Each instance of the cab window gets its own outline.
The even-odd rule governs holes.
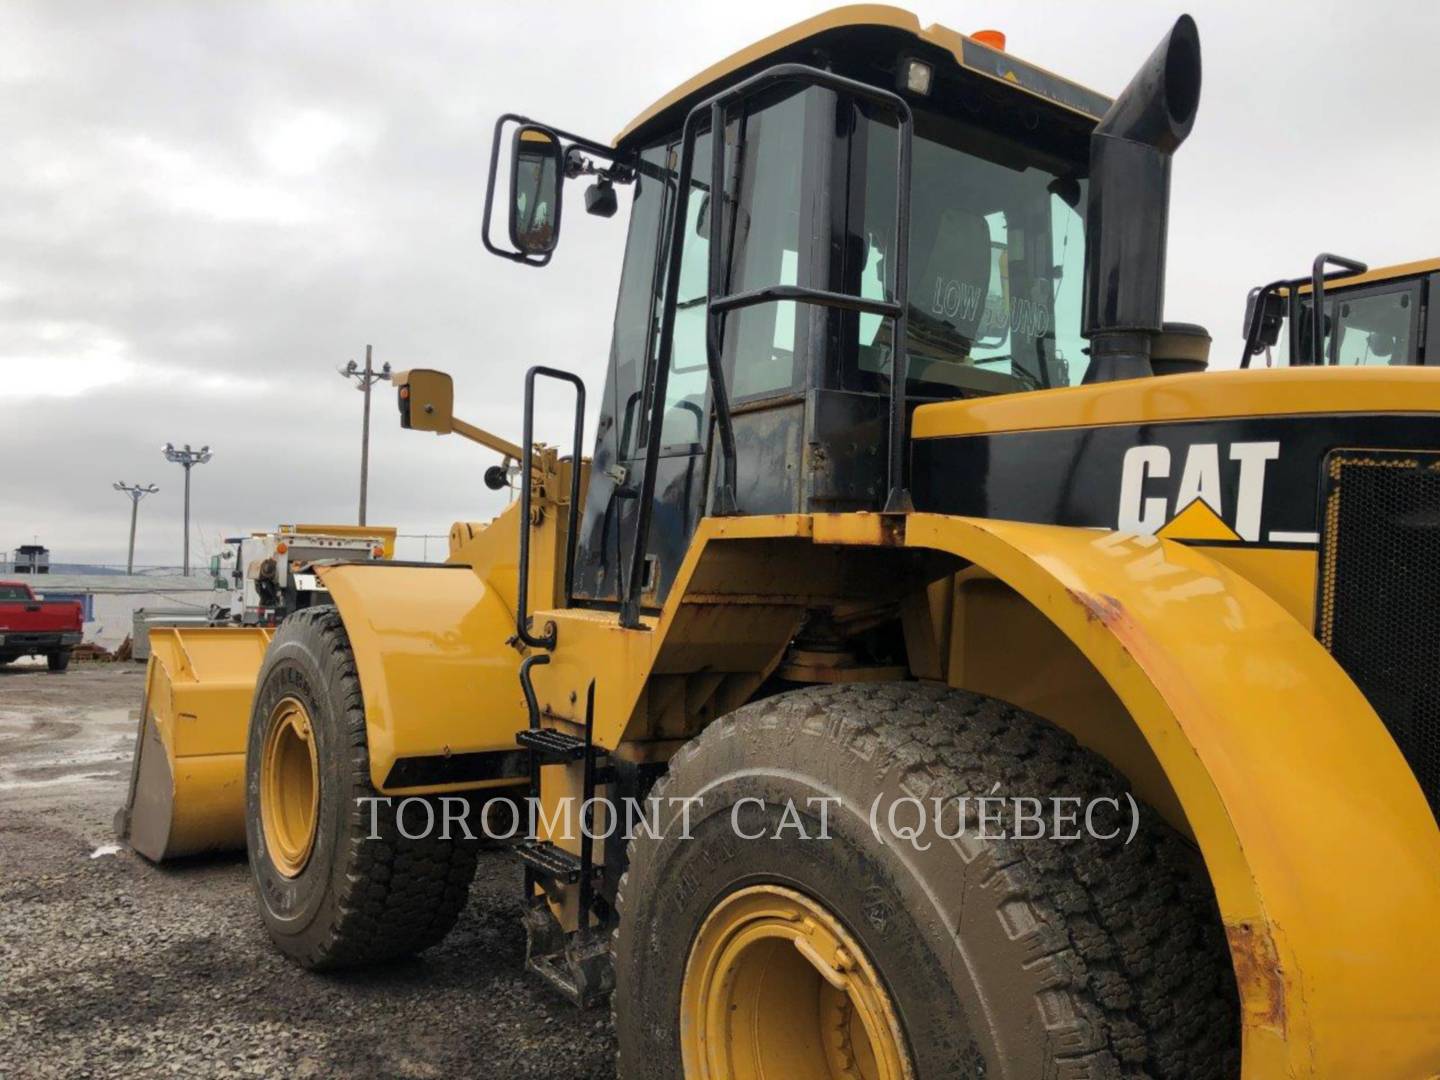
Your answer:
[[[708,379],[705,330],[709,248],[708,229],[702,228],[709,210],[707,193],[711,164],[711,140],[708,132],[697,138],[693,160],[691,192],[686,205],[685,238],[678,283],[673,346],[662,421],[662,446],[688,448],[703,441]],[[653,347],[659,349],[658,326],[663,312],[666,258],[662,257],[655,321],[657,327]],[[680,146],[671,147],[669,189],[673,194],[679,162]],[[673,197],[666,216],[673,214]]]
[[[1335,314],[1334,341],[1327,343],[1327,354],[1339,365],[1385,365],[1406,363],[1413,354],[1411,331],[1414,302],[1411,289],[1348,299],[1338,296],[1332,310]]]
[[[912,163],[908,329],[909,393],[918,396],[954,396],[958,392],[992,393],[1071,385],[1080,382],[1088,362],[1080,329],[1085,243],[1084,213],[1086,181],[1065,163],[951,118],[916,113]],[[888,264],[894,241],[896,128],[878,116],[862,119],[856,133],[864,194],[863,229],[851,230],[864,239],[861,294],[874,299],[893,295],[893,270]],[[891,362],[891,322],[878,315],[859,319],[859,372],[886,376]]]
[[[731,190],[717,198],[710,190],[711,138],[707,131],[696,142],[677,296],[673,351],[663,414],[662,446],[688,449],[704,441],[708,410],[708,379],[706,349],[706,309],[709,251],[709,215],[719,212],[729,263],[721,292],[740,292],[776,284],[796,284],[799,264],[801,196],[801,155],[806,90],[754,107],[732,121],[726,137],[732,148],[739,139],[739,175],[730,177]],[[762,304],[728,314],[725,325],[723,363],[730,397],[736,401],[792,390],[797,380],[795,303],[788,301]],[[671,189],[678,176],[680,145],[670,146]],[[664,280],[658,283],[655,319],[657,327],[663,310]],[[660,347],[657,331],[653,347]]]
[[[1417,362],[1416,333],[1419,305],[1419,283],[1411,282],[1372,290],[1335,292],[1325,297],[1324,357],[1326,363],[1341,366],[1405,365]],[[1313,327],[1312,304],[1301,301],[1298,353],[1307,363],[1312,353]],[[1290,328],[1287,321],[1281,332],[1278,363],[1289,363]]]
[[[635,451],[651,321],[650,316],[664,201],[664,171],[668,149],[662,146],[647,148],[640,155],[641,165],[636,183],[612,336],[611,374],[612,384],[607,390],[610,423],[601,430],[615,440],[614,453],[618,459],[627,460]]]

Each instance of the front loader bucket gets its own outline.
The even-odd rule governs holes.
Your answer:
[[[151,649],[127,800],[115,817],[116,834],[144,857],[156,862],[191,854],[239,849],[245,846],[245,758],[248,724],[255,682],[272,630],[252,627],[159,627],[148,631]]]

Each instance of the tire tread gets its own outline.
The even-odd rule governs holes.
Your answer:
[[[1007,903],[1025,907],[1030,965],[1045,965],[1044,988],[1035,1000],[1046,1022],[1053,1076],[1121,1080],[1229,1078],[1240,1075],[1238,1000],[1225,937],[1204,865],[1192,846],[1142,803],[1135,841],[1125,845],[1094,840],[989,841],[990,875],[1004,883]],[[797,726],[823,718],[827,732],[858,755],[900,763],[900,789],[924,799],[987,795],[998,780],[997,797],[1067,792],[1086,798],[1125,791],[1127,784],[1109,764],[1051,723],[998,700],[929,683],[895,682],[808,688],[756,701],[718,720],[680,750],[651,795],[664,800],[673,785],[691,791],[696,769],[703,777],[708,749],[753,727]],[[617,1058],[620,1075],[626,1074],[623,965],[619,960],[611,1013],[621,1037]],[[612,945],[617,958],[626,950],[628,872],[620,880]],[[646,838],[637,835],[626,852],[632,864]]]
[[[450,840],[437,836],[411,839],[401,835],[396,817],[382,805],[376,808],[376,839],[370,839],[370,816],[357,800],[377,794],[370,782],[368,746],[363,700],[354,654],[337,608],[319,605],[290,614],[277,633],[310,635],[320,647],[325,680],[344,704],[341,726],[353,787],[347,794],[346,829],[334,857],[348,867],[327,932],[295,959],[312,970],[333,970],[383,963],[418,953],[440,942],[453,927],[465,906],[477,863],[477,844],[462,840]]]

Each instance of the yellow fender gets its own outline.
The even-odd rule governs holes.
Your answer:
[[[126,803],[115,817],[116,833],[139,853],[156,862],[185,855],[245,848],[245,758],[248,726],[255,681],[272,631],[251,627],[161,627],[149,630],[151,651]]]
[[[983,567],[1018,591],[1078,647],[1117,693],[1162,765],[1206,860],[1225,925],[1242,1000],[1246,1077],[1429,1077],[1440,1068],[1440,831],[1410,770],[1374,710],[1315,638],[1265,592],[1192,548],[1158,538],[915,513],[906,520],[904,545],[950,552]],[[817,518],[815,540],[827,530]]]
[[[691,608],[708,618],[699,628],[713,632],[720,616],[740,611],[745,639],[783,651],[786,633],[762,634],[754,616],[764,601],[803,608],[811,582],[800,560],[769,558],[808,540],[816,554],[846,548],[909,548],[950,554],[987,572],[1022,596],[1077,648],[1113,691],[1164,774],[1181,816],[1204,856],[1228,937],[1242,1005],[1246,1077],[1432,1078],[1440,1067],[1440,829],[1401,754],[1372,707],[1308,629],[1259,586],[1191,547],[1158,537],[916,513],[901,517],[871,514],[753,516],[702,520],[664,609],[645,633],[624,632],[594,612],[544,611],[560,624],[561,651],[535,678],[541,701],[564,717],[596,672],[603,672],[597,692],[596,740],[607,747],[646,707],[645,692],[656,674],[698,672],[706,654],[685,651],[698,633]],[[770,562],[787,568],[783,595],[776,595]],[[726,622],[723,644],[740,642]]]
[[[514,612],[493,586],[466,566],[457,564],[401,565],[378,562],[341,564],[318,568],[344,623],[353,650],[365,706],[371,780],[376,790],[387,794],[454,791],[516,784],[526,775],[515,735],[528,721],[518,681],[520,654],[506,642],[514,633]]]

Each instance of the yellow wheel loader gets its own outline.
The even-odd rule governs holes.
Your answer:
[[[1339,366],[1440,364],[1440,325],[1430,319],[1431,302],[1440,294],[1440,258],[1371,269],[1359,260],[1323,253],[1315,258],[1310,276],[1258,286],[1247,297],[1245,328],[1246,346],[1240,365],[1249,367],[1254,357],[1263,355],[1263,366],[1312,364]]]
[[[272,633],[221,630],[149,707],[163,715],[193,683],[176,730],[201,741],[213,716],[248,702],[242,820],[262,918],[281,951],[318,970],[423,950],[453,925],[475,865],[472,835],[511,840],[523,867],[530,969],[579,1004],[612,1003],[622,1078],[1426,1078],[1440,1070],[1440,698],[1440,374],[1420,366],[1207,371],[1208,334],[1163,318],[1168,175],[1200,105],[1200,43],[1194,22],[1183,16],[1114,101],[1013,57],[994,31],[967,36],[888,7],[842,8],[787,29],[701,72],[606,143],[510,114],[496,124],[483,230],[487,249],[532,270],[555,258],[571,182],[586,179],[585,209],[609,217],[625,188],[632,207],[598,430],[584,459],[585,386],[553,366],[529,369],[518,446],[458,419],[450,377],[428,370],[395,376],[402,426],[473,439],[515,464],[519,499],[490,524],[455,524],[447,563],[320,566],[334,605],[297,612]],[[534,441],[535,393],[558,380],[577,398],[573,439],[564,449]]]

